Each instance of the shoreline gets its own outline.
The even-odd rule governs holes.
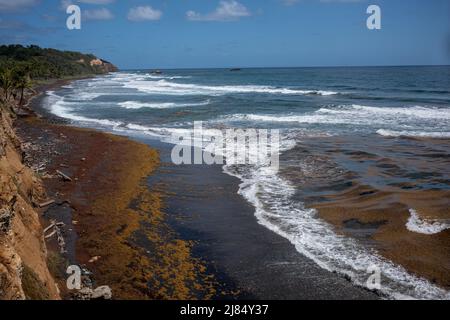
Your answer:
[[[355,285],[341,276],[323,269],[299,253],[289,241],[258,224],[253,207],[237,194],[240,182],[237,178],[226,175],[220,166],[203,166],[200,171],[197,166],[185,167],[171,166],[167,159],[170,150],[169,145],[155,140],[136,137],[123,137],[95,130],[62,125],[62,128],[98,135],[113,136],[133,143],[140,142],[157,149],[162,159],[161,165],[150,175],[145,177],[149,182],[150,189],[152,189],[151,180],[159,179],[163,192],[159,194],[168,224],[183,241],[190,244],[190,257],[200,263],[205,279],[215,279],[205,286],[209,288],[208,298],[223,299],[379,299],[378,295]],[[173,187],[178,185],[177,180],[192,174],[200,176],[200,185],[214,176],[212,184],[219,190],[235,190],[214,197],[212,206],[210,200],[198,202],[194,201],[180,205],[180,199],[191,190],[192,185],[185,185],[184,189],[173,192]],[[36,110],[45,126],[65,123],[64,119],[49,114],[42,106],[43,94],[36,97],[31,103],[33,110]],[[226,196],[226,204],[214,215],[216,222],[206,215],[213,208],[217,209],[223,200]],[[71,81],[64,81],[40,89],[44,92],[55,89]],[[218,245],[222,240],[224,245],[210,246],[211,235],[216,235]],[[241,241],[250,235],[252,237],[247,247],[242,247]],[[233,237],[225,236],[228,229],[232,229],[239,225],[241,227],[232,232]],[[198,220],[193,219],[192,205],[204,215],[193,214]],[[247,259],[245,265],[240,262],[242,256]],[[268,268],[260,268],[265,259]],[[247,258],[246,250],[255,253]],[[144,248],[149,245],[138,240]],[[248,270],[247,274],[242,272],[243,267]],[[219,294],[216,290],[224,290]],[[165,173],[172,170],[172,174]],[[292,281],[293,277],[299,281]],[[331,284],[332,288],[327,288]]]
[[[65,268],[70,264],[79,264],[94,274],[87,280],[96,285],[110,285],[115,299],[208,299],[214,296],[214,277],[206,272],[204,262],[191,256],[191,244],[179,238],[164,221],[164,214],[161,209],[161,191],[148,190],[142,182],[158,167],[158,153],[155,149],[127,138],[91,129],[79,128],[64,124],[59,118],[49,117],[38,108],[45,92],[67,84],[71,80],[59,80],[39,88],[39,93],[29,100],[32,111],[37,110],[37,114],[15,120],[15,127],[23,142],[29,146],[26,152],[28,165],[39,168],[48,198],[55,202],[42,210],[42,220],[45,227],[51,219],[65,224],[63,232],[66,244],[67,255],[58,253],[61,249],[53,238],[47,242],[49,250],[49,265],[58,281],[64,298],[73,298],[72,293],[65,291]],[[57,175],[57,170],[69,176],[72,181],[64,181]],[[143,247],[152,247],[152,252]]]
[[[297,251],[295,247],[286,239],[258,223],[254,207],[238,194],[240,180],[223,172],[222,165],[185,165],[177,166],[172,164],[170,160],[171,146],[162,142],[156,144],[161,153],[161,165],[149,181],[150,186],[161,184],[166,185],[169,192],[164,196],[171,225],[183,235],[197,243],[196,251],[212,262],[216,269],[227,275],[240,289],[245,299],[251,298],[261,300],[366,300],[381,299],[378,294],[362,287],[357,286],[342,276],[324,269]]]

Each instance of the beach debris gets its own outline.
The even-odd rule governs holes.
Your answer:
[[[68,181],[72,181],[72,178],[65,174],[59,170],[55,170],[57,171],[55,172],[63,178],[63,180]]]
[[[75,294],[75,298],[79,300],[111,300],[112,298],[112,291],[110,287],[108,286],[101,286],[94,289],[92,289],[88,287],[85,287],[81,289]]]
[[[84,161],[82,162],[86,161],[86,158],[82,157],[84,158],[81,158],[81,161]]]
[[[50,200],[46,201],[42,203],[41,202],[38,206],[41,208],[46,207],[50,205],[55,203],[55,200]]]
[[[100,256],[95,256],[91,258],[88,262],[90,263],[94,263],[100,259],[102,257]]]
[[[45,228],[43,232],[44,236],[45,239],[49,239],[56,235],[58,244],[60,248],[60,253],[63,254],[67,252],[65,248],[65,242],[64,237],[63,237],[61,228],[65,225],[63,222],[56,222],[56,220],[52,220],[51,219],[50,224],[47,228]],[[47,235],[46,234],[46,233],[52,230],[52,229],[54,230]]]
[[[108,300],[112,299],[112,291],[110,287],[108,286],[101,286],[95,289],[94,290],[91,298],[94,299],[103,299]]]

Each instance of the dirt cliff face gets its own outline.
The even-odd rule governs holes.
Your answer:
[[[40,180],[31,169],[25,166],[22,162],[21,144],[12,128],[12,121],[8,112],[4,111],[4,107],[0,105],[1,109],[0,114],[0,299],[59,299],[58,289],[48,269],[46,259],[47,255],[38,213],[34,206],[45,198],[44,192]]]
[[[109,73],[110,72],[115,72],[119,71],[119,70],[116,66],[109,62],[104,60],[101,60],[103,64],[104,65],[102,65],[105,71],[105,72]]]
[[[109,62],[105,60],[100,59],[96,58],[98,59],[91,60],[90,63],[89,63],[91,67],[95,67],[98,71],[100,73],[118,72],[118,68],[116,66]]]

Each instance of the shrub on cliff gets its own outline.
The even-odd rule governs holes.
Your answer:
[[[6,64],[3,64],[0,70],[0,80],[1,102],[6,103],[19,97],[19,105],[22,105],[24,100],[24,95],[26,90],[32,90],[32,83],[30,75],[30,67],[22,64],[17,64],[10,63]]]
[[[66,51],[60,51],[55,49],[45,48],[40,48],[39,46],[31,45],[26,47],[21,45],[0,45],[0,70],[11,64],[18,65],[22,68],[27,68],[30,70],[29,74],[32,79],[50,79],[84,75],[101,74],[112,71],[116,71],[115,67],[106,61],[97,59],[97,57],[91,54],[83,54],[78,52]],[[101,64],[91,63],[93,61],[101,61]]]
[[[0,71],[0,87],[2,95],[2,100],[3,102],[7,102],[10,98],[14,85],[13,73],[11,68],[2,68]]]

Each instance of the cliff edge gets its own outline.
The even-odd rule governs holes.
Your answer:
[[[42,228],[37,210],[37,204],[45,198],[45,193],[42,187],[40,178],[35,174],[33,170],[23,164],[21,143],[12,127],[12,115],[0,104],[0,237],[0,300],[23,299],[59,299],[59,291],[56,284],[49,271],[47,264],[47,253]]]

